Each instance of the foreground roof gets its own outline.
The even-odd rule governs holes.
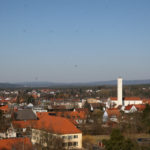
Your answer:
[[[11,138],[7,139],[0,139],[0,150],[10,150],[14,149],[19,150],[20,148],[20,150],[24,148],[24,150],[31,150],[32,148],[32,144],[29,138]]]
[[[33,126],[33,128],[41,130],[45,130],[52,133],[61,134],[70,134],[81,133],[81,131],[69,120],[65,118],[56,116],[52,116],[47,113],[38,113],[39,120],[37,120],[37,121]]]
[[[29,127],[32,128],[46,131],[51,133],[58,134],[70,134],[81,133],[81,131],[77,128],[76,127],[69,119],[62,117],[48,115],[50,114],[47,112],[39,112],[41,113],[37,113],[37,115],[39,119],[40,120],[35,120],[19,121],[13,121],[13,126],[16,128],[25,128]]]

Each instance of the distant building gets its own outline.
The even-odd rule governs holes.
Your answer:
[[[123,87],[122,80],[123,80],[122,78],[118,78],[117,89],[117,97],[112,97],[108,98],[106,105],[109,109],[111,107],[126,106],[134,104],[143,104],[143,100],[139,97],[123,97]]]

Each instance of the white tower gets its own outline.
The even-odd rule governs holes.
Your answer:
[[[117,81],[118,82],[117,85],[117,104],[119,105],[123,105],[123,97],[122,93],[123,91],[122,86],[123,80],[120,76]]]

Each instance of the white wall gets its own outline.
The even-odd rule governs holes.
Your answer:
[[[123,105],[123,101],[122,98],[123,100],[122,89],[122,78],[118,78],[117,91],[117,95],[118,105]]]
[[[63,137],[64,143],[73,142],[78,142],[78,145],[74,147],[74,146],[69,147],[69,149],[74,149],[72,148],[81,149],[82,147],[82,133],[79,133],[75,134],[60,134],[62,135],[53,134],[52,135],[61,137],[62,139]],[[32,129],[32,135],[31,140],[33,144],[38,143],[40,143],[40,135],[44,132],[45,134],[46,132],[41,130],[36,129]],[[48,134],[52,134],[51,133],[48,133]],[[77,138],[74,137],[77,136]]]
[[[138,101],[134,100],[127,100],[129,101],[124,101],[124,106],[126,106],[134,104],[142,104],[143,103],[142,100],[136,100]]]

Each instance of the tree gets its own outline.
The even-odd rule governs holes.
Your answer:
[[[119,129],[114,129],[112,132],[109,140],[103,140],[103,142],[105,146],[106,150],[134,150],[135,148],[134,144],[133,143],[130,139],[125,139],[123,135],[121,133]]]
[[[144,128],[145,130],[146,128],[146,131],[150,132],[150,105],[147,104],[143,112],[142,117],[142,121]]]
[[[36,146],[34,146],[38,149],[36,150],[64,150],[63,146],[64,140],[60,137],[47,132],[43,130],[44,131],[39,132],[41,133],[37,132],[34,132],[35,135],[34,136],[38,137],[38,140],[36,142]]]

